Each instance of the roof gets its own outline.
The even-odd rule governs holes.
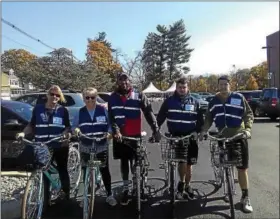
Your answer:
[[[170,88],[163,92],[167,93],[170,93],[175,91],[176,89],[176,82],[172,82],[174,83],[170,86]]]
[[[147,88],[142,91],[144,93],[161,93],[164,92],[160,90],[155,87],[151,81]]]

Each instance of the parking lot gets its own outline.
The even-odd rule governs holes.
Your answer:
[[[252,132],[252,138],[249,143],[250,145],[250,165],[249,174],[250,186],[249,193],[254,211],[252,214],[245,214],[240,211],[240,206],[238,203],[240,199],[240,190],[237,186],[237,196],[234,198],[237,218],[279,218],[279,121],[273,122],[266,118],[256,118]],[[180,202],[176,203],[174,214],[170,211],[170,207],[166,202],[167,198],[161,191],[153,197],[143,206],[144,210],[143,214],[144,218],[229,218],[229,205],[222,200],[222,190],[217,191],[215,187],[209,180],[214,179],[209,159],[210,157],[208,140],[200,144],[199,157],[198,163],[193,170],[193,178],[192,185],[195,189],[197,196],[197,200]],[[132,201],[128,206],[118,205],[112,208],[105,205],[105,198],[101,196],[96,199],[94,218],[132,218],[135,214],[135,206]],[[77,202],[74,201],[69,205],[58,204],[53,206],[44,218],[49,219],[75,219],[82,218],[82,210]],[[160,147],[156,144],[149,144],[148,149],[151,153],[149,157],[153,171],[150,172],[150,183],[160,190],[163,186],[163,181],[164,171],[159,169],[159,165],[161,161],[160,152]],[[119,162],[111,158],[110,163],[110,168],[112,176],[112,183],[116,196],[120,193],[121,180],[119,169]],[[144,128],[150,135],[151,133],[145,122]],[[80,190],[82,193],[82,184]]]

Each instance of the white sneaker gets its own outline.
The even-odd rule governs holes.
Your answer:
[[[117,202],[113,195],[110,195],[112,196],[108,196],[106,199],[106,201],[110,206],[114,206],[117,205]]]
[[[250,203],[250,200],[248,196],[244,197],[246,198],[241,198],[240,202],[241,202],[243,210],[245,213],[252,213],[253,211],[253,209]]]

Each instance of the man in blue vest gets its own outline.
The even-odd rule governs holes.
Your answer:
[[[75,130],[76,136],[80,132],[85,135],[87,135],[90,137],[102,137],[106,135],[110,136],[111,131],[111,127],[109,123],[107,109],[103,106],[96,104],[97,93],[97,89],[89,87],[83,90],[83,98],[86,105],[80,109],[79,114],[75,118],[73,124]],[[117,202],[114,197],[112,193],[111,186],[111,175],[109,170],[108,155],[109,157],[108,151],[103,146],[96,150],[98,151],[97,158],[106,163],[100,169],[100,170],[105,188],[107,192],[107,197],[106,201],[109,205],[114,206],[118,203]],[[92,140],[81,138],[81,143],[85,146],[92,146]],[[89,158],[89,154],[81,153],[82,159],[86,162]],[[104,143],[106,143],[106,139],[104,139]]]
[[[193,132],[200,133],[204,122],[203,119],[203,113],[200,109],[198,101],[191,97],[190,94],[187,83],[187,78],[182,77],[176,81],[176,90],[173,95],[167,98],[162,105],[158,114],[157,121],[160,128],[166,119],[167,123],[168,130],[172,136],[184,136],[188,135]],[[188,151],[186,159],[186,162],[179,162],[178,169],[180,177],[177,189],[178,190],[177,195],[178,199],[181,199],[185,197],[192,199],[194,198],[194,194],[192,189],[190,185],[192,169],[192,165],[197,163],[198,154],[198,150],[197,139],[190,139],[190,144],[188,147]],[[186,147],[179,145],[178,144],[175,152],[177,157],[182,156],[187,149]]]
[[[112,129],[114,134],[113,147],[113,151],[114,159],[121,159],[121,170],[123,182],[123,194],[121,202],[122,205],[127,205],[130,201],[128,196],[129,163],[131,164],[135,156],[135,153],[133,149],[125,145],[120,142],[122,135],[137,138],[141,136],[142,126],[142,120],[141,109],[148,123],[152,129],[154,136],[158,139],[158,128],[156,120],[150,103],[146,96],[142,93],[137,92],[131,85],[130,79],[128,75],[124,73],[119,73],[117,80],[117,87],[115,91],[111,94],[108,106],[109,117],[112,124]]]
[[[248,103],[242,94],[235,92],[230,92],[230,81],[228,76],[223,76],[218,79],[218,83],[219,91],[211,101],[209,104],[208,111],[206,115],[205,125],[204,125],[200,140],[203,140],[202,136],[204,136],[206,131],[210,128],[213,122],[215,123],[216,127],[221,134],[225,137],[232,137],[238,133],[243,132],[248,138],[251,137],[251,130],[254,118],[253,113]],[[242,204],[244,212],[249,213],[253,211],[250,201],[248,191],[249,186],[248,175],[248,166],[249,158],[248,143],[247,139],[241,139],[234,142],[236,144],[240,144],[242,151],[242,166],[237,167],[238,171],[238,178],[241,190],[242,190],[241,204]],[[226,197],[225,201],[228,201],[228,197]]]
[[[30,122],[24,130],[24,132],[17,134],[17,137],[23,137],[26,135],[35,135],[35,142],[45,142],[50,140],[61,135],[64,135],[68,138],[70,138],[71,129],[68,110],[64,107],[58,104],[60,102],[66,102],[63,94],[59,86],[53,85],[47,93],[47,102],[44,104],[39,104],[35,106],[32,113],[32,117]],[[57,162],[57,167],[62,185],[61,197],[69,200],[70,196],[70,181],[67,168],[69,148],[68,145],[69,142],[64,141],[63,143],[59,142],[51,142],[49,146],[53,147],[53,158]]]

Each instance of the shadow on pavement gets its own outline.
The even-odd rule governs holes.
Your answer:
[[[155,185],[155,186],[150,195],[147,202],[142,203],[143,210],[141,219],[156,218],[164,219],[171,218],[187,218],[187,217],[207,215],[206,217],[217,218],[217,217],[224,218],[230,218],[227,214],[218,211],[222,211],[230,209],[228,205],[217,205],[207,206],[208,203],[217,201],[218,200],[222,200],[223,197],[218,197],[208,198],[219,190],[213,183],[205,181],[194,181],[191,183],[194,189],[196,195],[196,199],[191,201],[185,200],[176,202],[174,208],[169,203],[169,199],[164,179],[158,178],[150,178],[147,183]],[[104,189],[101,187],[96,193],[93,219],[136,218],[136,204],[135,199],[132,198],[131,202],[126,206],[118,205],[114,207],[111,207],[106,204],[106,197]],[[74,200],[69,203],[58,203],[49,208],[46,215],[42,218],[47,219],[75,219],[82,218],[82,209],[79,205],[79,201]],[[112,182],[112,189],[119,204],[122,191],[122,181]],[[77,200],[82,200],[82,194],[79,193]]]
[[[279,117],[276,121],[275,119],[274,121],[269,118],[264,117],[266,118],[258,118],[258,117],[254,119],[254,123],[274,123],[278,122],[279,124]]]

